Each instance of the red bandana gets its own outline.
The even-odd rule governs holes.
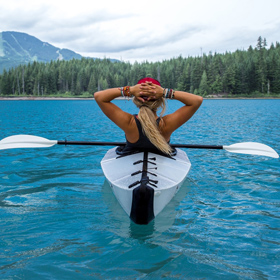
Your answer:
[[[151,82],[154,84],[161,86],[160,82],[157,80],[149,77],[145,77],[147,78],[144,78],[140,80],[139,80],[137,84],[145,83],[146,81]]]

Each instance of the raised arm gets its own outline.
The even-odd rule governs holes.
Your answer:
[[[177,100],[181,102],[185,105],[174,112],[164,117],[165,129],[167,131],[171,134],[174,131],[190,119],[195,113],[203,102],[203,98],[200,96],[192,94],[187,92],[179,91],[175,91],[173,99]]]
[[[185,105],[172,113],[163,117],[164,124],[162,129],[164,133],[166,138],[169,138],[172,133],[191,118],[203,102],[203,98],[200,96],[192,94],[187,92],[179,91],[175,91],[172,98],[181,102]],[[160,86],[149,83],[145,85],[142,84],[142,94],[149,96],[149,100],[150,99],[158,98],[164,95],[164,89]]]
[[[119,108],[119,107],[110,101],[114,100],[114,99],[122,96],[120,88],[110,88],[112,89],[107,89],[102,91],[96,92],[94,95],[95,100],[105,115],[124,131],[127,132],[130,128],[131,121],[133,118],[133,116]],[[130,94],[135,96],[139,98],[141,98],[141,85],[136,85],[131,87],[130,88]]]
[[[121,97],[121,90],[118,88],[110,88],[112,89],[107,89],[102,91],[96,92],[94,95],[95,100],[105,115],[124,131],[128,129],[129,124],[131,120],[132,115],[120,109],[118,106],[111,102],[113,100],[116,98]]]
[[[175,91],[173,95],[172,94],[173,99],[177,100],[183,103],[185,105],[172,113],[163,117],[163,122],[162,131],[167,140],[173,132],[191,118],[200,106],[202,104],[203,98],[200,96],[192,94],[187,92],[179,91]],[[113,88],[102,91],[96,92],[94,95],[95,99],[99,106],[106,116],[110,119],[123,130],[124,130],[126,134],[130,130],[133,117],[132,115],[122,110],[111,101],[116,98],[122,96],[120,88]],[[153,84],[150,82],[145,82],[147,83],[138,84],[134,86],[130,87],[130,94],[143,101],[144,102],[147,100],[156,99],[163,96],[164,90],[161,86]]]

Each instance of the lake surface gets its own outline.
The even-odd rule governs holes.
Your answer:
[[[65,146],[58,145],[50,148],[1,150],[0,158],[0,279],[191,279],[280,279],[280,164],[279,159],[229,153],[222,150],[207,150],[185,149],[192,163],[192,168],[180,191],[162,213],[150,225],[142,226],[133,224],[117,202],[106,182],[99,163],[109,147]],[[125,141],[123,133],[104,116],[94,101],[89,100],[65,101],[0,101],[0,139],[11,135],[26,134],[41,136],[53,140]],[[252,141],[267,144],[280,153],[280,100],[205,100],[198,112],[191,120],[173,134],[171,141],[177,143],[229,145],[234,143]],[[132,101],[114,101],[125,110],[136,113]],[[180,105],[177,101],[168,101],[169,113]]]

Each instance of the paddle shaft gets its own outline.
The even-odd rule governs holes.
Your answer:
[[[123,142],[95,142],[77,141],[70,141],[64,140],[66,141],[58,141],[57,144],[60,145],[84,145],[103,146],[123,146],[127,143]],[[223,146],[219,145],[205,145],[187,144],[171,144],[171,147],[184,148],[206,149],[223,149]]]
[[[64,141],[50,140],[42,137],[30,135],[15,135],[4,138],[0,142],[0,150],[18,148],[44,148],[51,147],[57,144],[62,145],[81,145],[104,146],[123,146],[127,143],[123,142],[117,142],[77,141]],[[236,143],[228,146],[216,145],[208,145],[186,144],[171,144],[172,147],[182,148],[199,149],[213,149],[220,150],[222,149],[234,153],[235,153],[266,156],[275,158],[279,158],[278,153],[270,147],[264,144],[252,142],[245,142],[241,143]]]

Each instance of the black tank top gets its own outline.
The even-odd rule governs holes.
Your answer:
[[[137,126],[139,134],[139,138],[137,142],[133,143],[132,143],[127,140],[126,141],[126,145],[127,147],[136,148],[153,149],[157,149],[155,145],[152,144],[148,138],[144,133],[142,129],[141,123],[140,122],[137,117],[137,115],[134,115],[134,116]],[[158,126],[161,118],[157,118],[156,122]]]
[[[139,151],[148,150],[155,153],[160,154],[167,156],[167,155],[160,151],[156,146],[152,144],[148,138],[143,132],[141,124],[137,117],[137,115],[134,115],[134,116],[137,126],[139,133],[139,138],[137,142],[133,143],[129,142],[126,138],[126,145],[117,147],[116,152],[118,155],[123,156],[139,152]],[[172,148],[171,156],[175,156],[177,154],[177,150],[174,148]],[[156,122],[159,127],[159,123],[161,119],[159,116],[156,121]]]
[[[137,117],[137,115],[134,115],[135,122],[136,122],[139,134],[139,139],[134,143],[129,142],[126,138],[126,143],[125,147],[119,147],[118,149],[118,153],[126,154],[134,150],[144,150],[142,149],[156,150],[158,151],[157,147],[151,143],[147,136],[143,132],[141,124]],[[156,122],[158,126],[161,119],[162,118],[157,118]]]

